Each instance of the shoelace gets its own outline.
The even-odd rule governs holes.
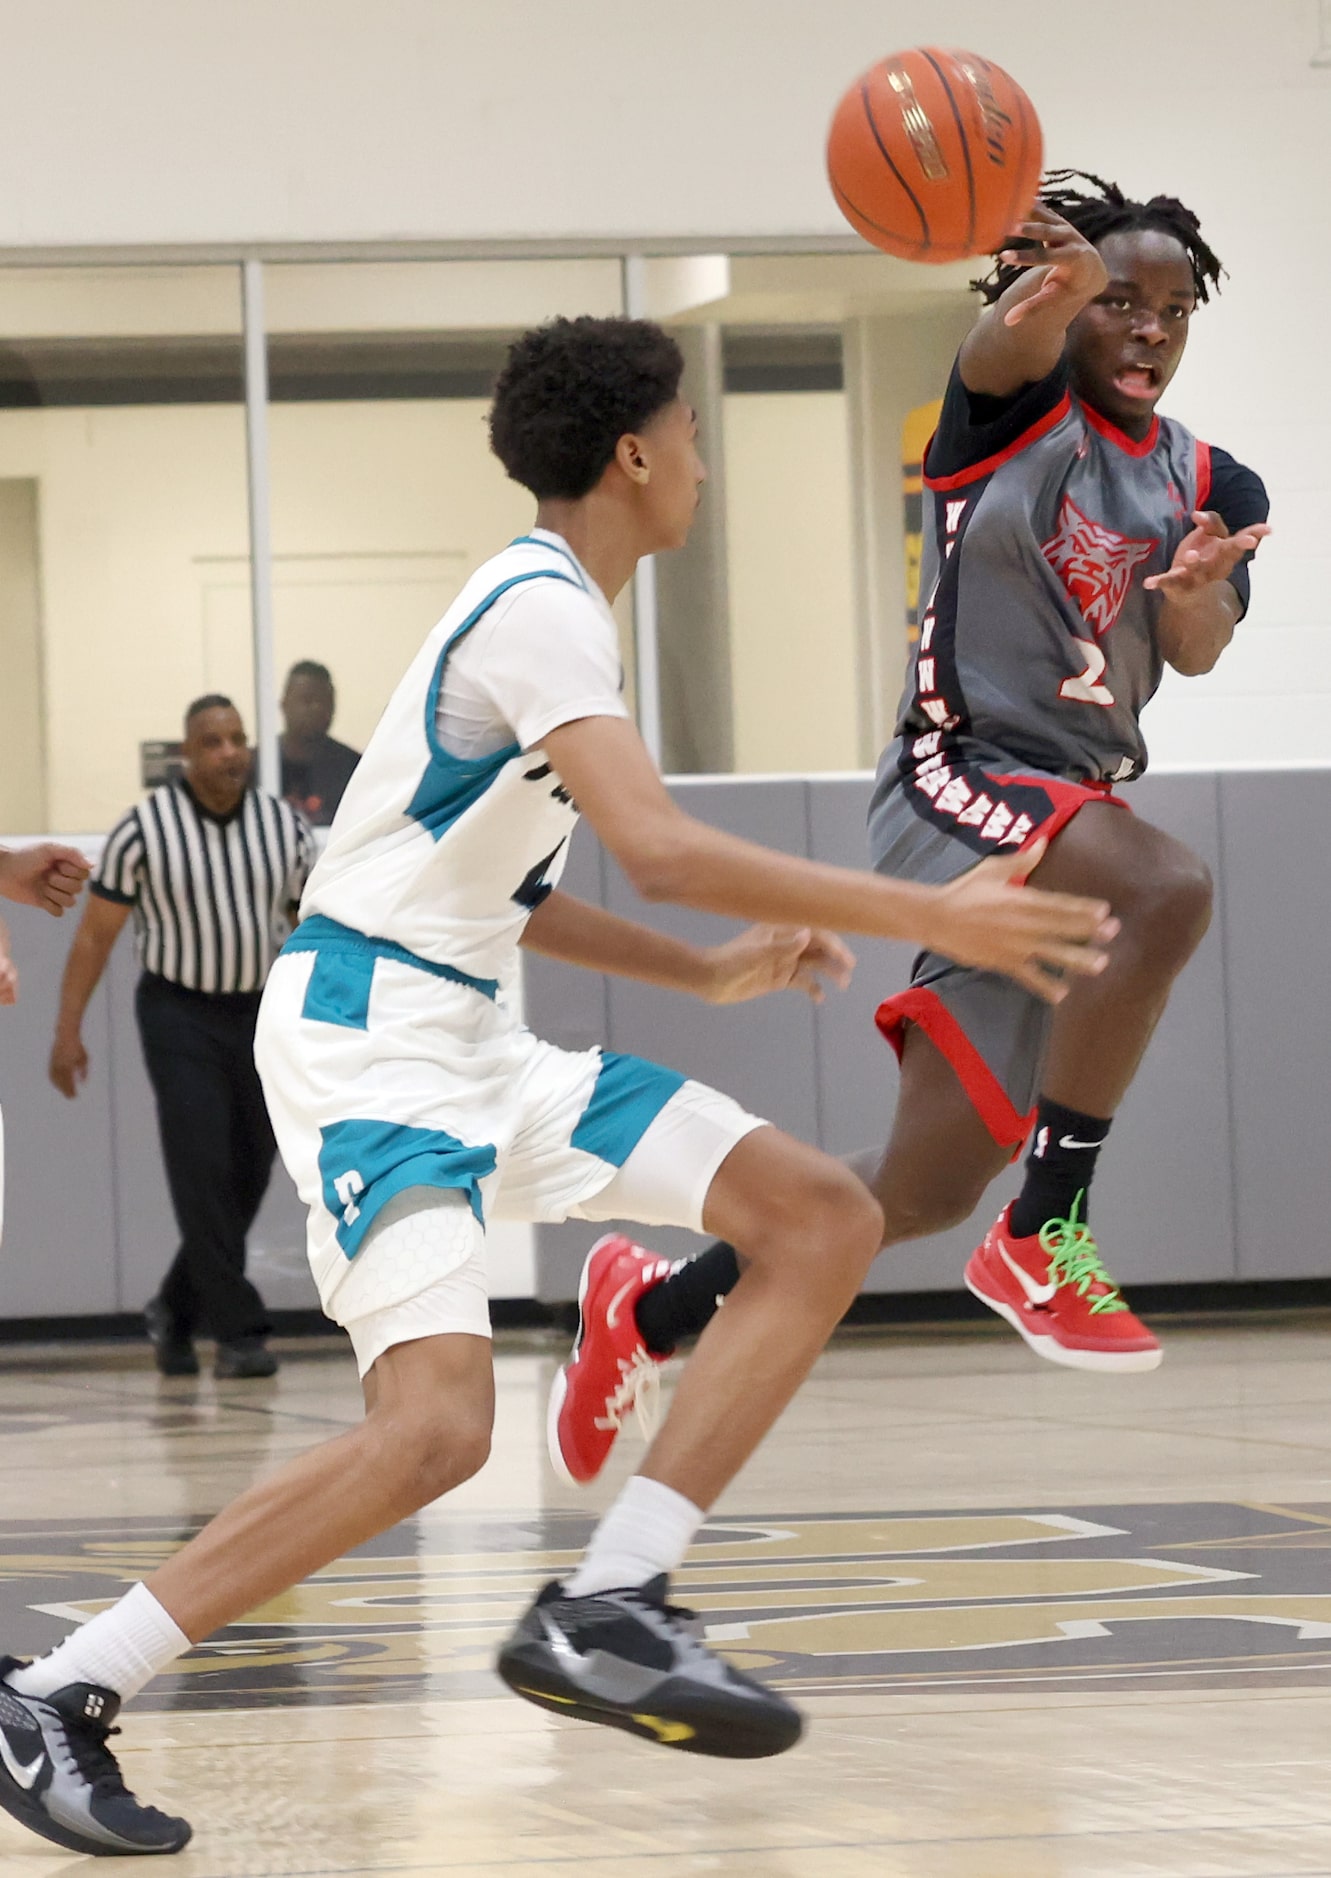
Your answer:
[[[1084,1299],[1094,1284],[1102,1285],[1106,1290],[1091,1301],[1089,1307],[1092,1315],[1127,1311],[1129,1307],[1103,1265],[1095,1239],[1079,1217],[1084,1194],[1078,1193],[1069,1218],[1050,1220],[1040,1227],[1039,1243],[1050,1259],[1049,1275],[1058,1286],[1072,1285]]]
[[[63,1731],[70,1759],[76,1769],[98,1793],[105,1795],[127,1794],[122,1774],[114,1755],[107,1745],[108,1737],[121,1733],[120,1727],[110,1727],[91,1721],[82,1721],[76,1725],[67,1722]]]
[[[620,1380],[614,1391],[605,1399],[604,1414],[593,1419],[597,1430],[619,1432],[625,1414],[631,1409],[635,1411],[640,1431],[645,1440],[651,1440],[660,1421],[660,1365],[640,1343],[629,1359],[618,1358]]]

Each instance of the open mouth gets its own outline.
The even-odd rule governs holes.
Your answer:
[[[1133,361],[1123,365],[1113,379],[1114,388],[1124,397],[1152,403],[1158,396],[1161,389],[1160,373],[1157,366],[1141,361]]]

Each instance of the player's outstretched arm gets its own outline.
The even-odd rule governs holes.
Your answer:
[[[674,804],[635,728],[624,719],[587,718],[562,726],[544,738],[546,755],[596,832],[641,896],[759,922],[836,930],[911,941],[967,964],[1005,973],[1054,1004],[1067,988],[1049,972],[1096,975],[1109,960],[1102,948],[1118,931],[1106,902],[1019,890],[1043,854],[1040,846],[1008,860],[988,860],[945,888],[926,887],[783,855],[698,822]]]
[[[1242,613],[1241,602],[1228,577],[1246,555],[1254,553],[1271,528],[1262,521],[1231,532],[1221,516],[1213,511],[1195,511],[1192,518],[1196,526],[1179,545],[1169,571],[1145,579],[1144,587],[1161,595],[1162,604],[1156,627],[1157,642],[1166,661],[1183,676],[1199,676],[1211,671],[1231,639]]]
[[[854,957],[837,935],[808,928],[755,926],[720,945],[701,948],[610,913],[557,890],[549,894],[528,920],[521,942],[524,948],[574,965],[686,992],[716,1004],[742,1002],[776,990],[797,989],[821,1003],[825,980],[844,988],[850,981]]]
[[[1069,325],[1079,312],[1104,290],[1109,276],[1098,250],[1067,221],[1037,202],[1026,220],[1012,234],[1030,246],[1003,251],[999,260],[1026,269],[977,321],[961,347],[958,362],[963,383],[973,393],[1005,398],[1049,375],[1061,357]]]
[[[74,1099],[88,1072],[88,1059],[81,1033],[83,1014],[104,970],[114,943],[131,911],[129,906],[90,894],[66,964],[49,1070],[50,1081],[67,1099]]]

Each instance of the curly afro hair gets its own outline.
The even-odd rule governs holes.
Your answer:
[[[1108,235],[1122,230],[1155,229],[1172,236],[1183,248],[1191,266],[1198,305],[1207,303],[1211,288],[1217,291],[1225,268],[1201,236],[1199,218],[1176,198],[1158,195],[1143,203],[1129,199],[1117,185],[1084,171],[1066,169],[1047,172],[1038,200],[1070,223],[1095,247]],[[1000,262],[989,277],[971,283],[988,303],[994,303],[1023,270]]]
[[[578,499],[591,492],[612,460],[620,437],[637,430],[677,397],[684,364],[678,345],[657,325],[649,321],[585,316],[573,320],[561,318],[522,334],[511,346],[495,389],[489,420],[491,447],[510,477],[539,499]]]

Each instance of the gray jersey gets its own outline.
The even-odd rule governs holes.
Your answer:
[[[1148,576],[1167,570],[1197,508],[1216,506],[1232,528],[1266,517],[1265,491],[1257,477],[1217,451],[1224,472],[1213,489],[1213,453],[1178,422],[1158,417],[1140,443],[1070,395],[1064,367],[1003,403],[969,395],[955,370],[927,460],[920,642],[898,723],[906,762],[917,737],[941,730],[943,743],[977,743],[1043,771],[1076,780],[1125,780],[1145,770],[1147,756],[1138,718],[1163,675],[1154,628],[1161,600],[1142,585]],[[976,423],[976,407],[997,407],[998,420]],[[1247,569],[1239,568],[1233,583],[1246,600]]]

